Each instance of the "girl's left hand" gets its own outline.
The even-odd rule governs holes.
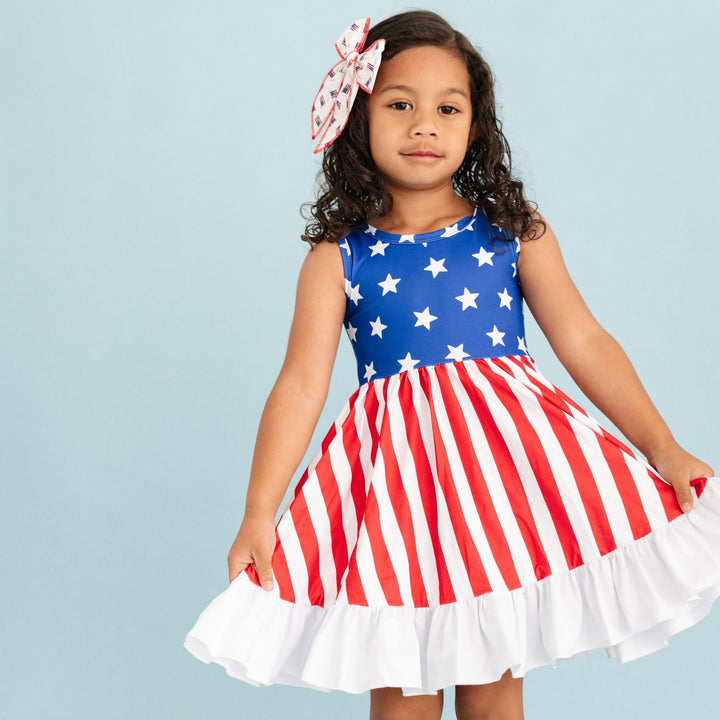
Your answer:
[[[678,503],[684,512],[689,512],[693,506],[693,497],[690,484],[692,480],[703,477],[714,477],[714,470],[708,465],[684,450],[681,446],[674,442],[670,445],[665,447],[646,457],[648,462],[652,465],[662,478],[671,484],[675,491]]]

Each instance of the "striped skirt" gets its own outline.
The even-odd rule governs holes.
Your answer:
[[[358,693],[377,687],[402,687],[403,695],[432,694],[453,684],[479,684],[497,681],[509,667],[515,678],[536,667],[601,648],[622,663],[666,646],[668,637],[704,618],[720,590],[720,478],[696,479],[692,485],[696,505],[683,515],[673,489],[644,460],[543,377],[529,356],[509,356],[422,367],[364,384],[349,399],[293,493],[276,526],[276,545],[272,561],[275,589],[264,592],[251,565],[205,608],[184,644],[200,660],[222,664],[229,674],[257,686],[275,683]]]

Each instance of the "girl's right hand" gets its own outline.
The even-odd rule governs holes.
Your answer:
[[[229,577],[230,582],[237,578],[250,564],[254,564],[262,586],[266,590],[273,590],[273,578],[271,562],[276,543],[275,521],[270,518],[245,515],[237,535],[232,545],[227,558]]]

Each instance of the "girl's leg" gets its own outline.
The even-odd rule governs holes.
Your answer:
[[[457,720],[524,720],[522,686],[523,678],[513,678],[509,668],[498,681],[492,683],[479,685],[456,685],[455,706]]]
[[[439,720],[442,714],[443,702],[443,691],[439,689],[436,695],[403,696],[401,687],[386,687],[371,689],[370,720]]]

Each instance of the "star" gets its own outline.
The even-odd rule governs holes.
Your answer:
[[[493,343],[493,347],[499,344],[504,346],[503,338],[505,334],[504,332],[500,332],[495,324],[492,331],[485,334],[492,339]]]
[[[389,243],[383,243],[380,239],[373,245],[369,246],[371,253],[371,257],[372,257],[378,254],[384,256],[384,251],[389,245]]]
[[[527,354],[528,350],[525,344],[525,339],[520,337],[517,337],[518,343],[518,350],[523,352]]]
[[[382,340],[382,334],[383,330],[387,328],[387,325],[382,324],[379,315],[375,321],[369,321],[372,328],[371,336],[378,335]]]
[[[456,347],[449,345],[447,345],[449,352],[445,359],[450,359],[454,361],[461,361],[465,358],[470,357],[470,354],[464,351],[464,343],[462,343]]]
[[[413,234],[410,234],[406,235],[401,235],[400,238],[399,243],[407,242],[412,243],[416,242],[415,241],[415,235]]]
[[[508,293],[505,287],[502,293],[497,293],[500,299],[500,308],[505,307],[511,310],[511,302],[513,299]]]
[[[357,328],[353,327],[351,323],[348,323],[347,328],[347,332],[348,336],[351,341],[356,341],[356,338]]]
[[[511,265],[513,269],[513,276],[511,277],[516,277],[517,273],[517,270],[516,263],[511,263]]]
[[[396,287],[397,283],[402,279],[400,278],[393,279],[389,273],[384,281],[378,283],[379,286],[383,288],[383,297],[387,292],[392,292],[397,293]]]
[[[478,259],[478,267],[485,265],[483,264],[493,265],[492,258],[495,253],[486,251],[482,246],[478,253],[471,255]]]
[[[401,367],[399,372],[413,370],[415,365],[419,363],[419,360],[412,359],[409,351],[405,358],[398,360]]]
[[[365,370],[364,379],[369,381],[372,377],[372,376],[378,372],[374,368],[374,363],[372,360],[369,365],[365,365]]]
[[[359,300],[364,298],[359,291],[359,284],[354,287],[351,285],[350,281],[346,280],[346,286],[345,290],[347,295],[349,299],[357,305]]]
[[[455,235],[459,232],[458,227],[458,223],[456,223],[446,228],[440,237],[451,237]]]
[[[431,315],[429,311],[429,307],[427,307],[421,312],[414,312],[417,319],[417,321],[414,327],[423,326],[430,330],[430,323],[437,319],[437,316]]]
[[[351,254],[350,248],[348,243],[347,240],[343,240],[343,241],[338,243],[339,246],[347,252],[348,256]]]
[[[423,270],[431,272],[435,279],[440,272],[447,272],[447,270],[444,266],[445,258],[438,260],[431,257],[430,260],[430,264]]]
[[[465,286],[463,295],[459,296],[457,295],[455,299],[461,302],[463,307],[462,308],[463,311],[469,307],[477,308],[475,301],[479,294],[480,293],[471,293]]]
[[[377,228],[368,224],[366,228],[366,231],[370,233],[371,235],[375,236],[377,229]]]
[[[464,231],[471,231],[473,228],[476,217],[474,215],[468,224],[464,229]]]

